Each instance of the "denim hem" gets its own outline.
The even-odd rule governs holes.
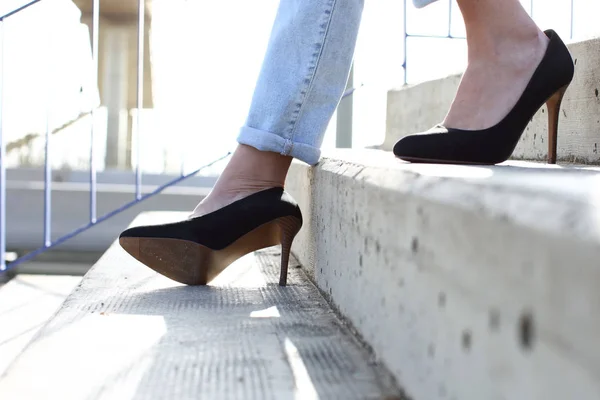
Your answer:
[[[237,139],[238,143],[250,146],[262,151],[267,151],[276,152],[287,156],[291,156],[304,162],[310,165],[314,165],[318,163],[321,152],[319,148],[299,142],[294,142],[290,140],[271,132],[260,130],[246,126],[241,129]]]

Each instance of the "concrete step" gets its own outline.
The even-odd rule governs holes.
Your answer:
[[[390,375],[355,338],[302,271],[293,260],[289,279],[290,285],[284,288],[278,286],[278,251],[271,249],[244,257],[229,268],[208,287],[185,287],[158,275],[129,256],[115,243],[85,277],[81,285],[70,295],[56,315],[41,331],[0,380],[0,398],[39,399],[304,399],[401,399]],[[142,215],[135,224],[157,223],[186,218],[184,213],[151,213]]]
[[[81,282],[81,277],[71,276],[19,275],[4,285],[0,284],[0,377],[8,367],[47,321],[53,315],[69,294]]]
[[[562,103],[558,139],[558,161],[585,164],[600,164],[600,67],[600,38],[570,44],[569,48],[575,61],[575,77],[566,94]],[[396,141],[404,136],[429,129],[442,121],[453,99],[460,80],[460,74],[445,78],[392,90],[388,94],[386,139],[381,149],[391,151]],[[536,115],[523,135],[513,155],[513,159],[546,161],[548,145],[547,126],[547,112],[544,106]]]
[[[399,385],[415,400],[455,399],[590,400],[600,398],[600,289],[600,168],[574,168],[519,162],[492,167],[407,164],[393,158],[390,152],[372,151],[333,152],[314,168],[294,162],[286,186],[300,203],[306,222],[294,245],[294,252],[322,291],[326,292],[340,312],[348,319],[396,377]]]

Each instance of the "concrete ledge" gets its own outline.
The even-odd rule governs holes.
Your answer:
[[[515,162],[497,167],[472,167],[404,164],[382,151],[348,151],[324,159],[314,168],[294,162],[287,185],[300,204],[307,219],[293,250],[319,286],[353,324],[396,376],[399,383],[415,400],[452,399],[600,399],[600,315],[597,311],[600,303],[600,169],[580,170]]]
[[[600,164],[600,67],[600,38],[568,45],[576,62],[575,77],[563,100],[558,139],[558,161],[586,164]],[[397,140],[407,135],[429,129],[443,120],[453,98],[460,81],[459,75],[391,91],[388,94],[386,138],[381,148],[390,151]],[[513,159],[532,160],[547,160],[547,112],[544,106],[533,119],[523,136],[513,155]]]

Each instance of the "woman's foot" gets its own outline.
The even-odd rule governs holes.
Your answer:
[[[211,213],[245,197],[263,190],[275,187],[282,187],[293,157],[283,156],[277,153],[260,151],[252,147],[239,144],[228,164],[208,196],[197,205],[190,217],[197,217]]]
[[[525,88],[512,105],[506,107],[509,111],[495,123],[487,121],[477,121],[485,127],[480,129],[470,127],[456,128],[448,122],[446,126],[437,126],[429,131],[407,136],[399,140],[395,145],[393,151],[396,156],[406,161],[461,164],[497,164],[505,161],[510,157],[532,117],[544,103],[548,104],[549,129],[548,134],[548,161],[553,164],[556,160],[557,131],[560,106],[564,94],[573,77],[574,69],[572,58],[566,46],[554,31],[548,30],[546,34],[549,40],[545,54]],[[494,109],[487,110],[486,103],[477,106],[483,108],[481,113],[476,113],[477,107],[473,111],[475,116],[485,117],[487,112],[498,112]],[[506,89],[501,91],[500,96],[512,91]],[[478,120],[474,118],[469,120],[473,123]],[[500,100],[497,104],[507,104]],[[492,105],[493,99],[489,99]]]
[[[549,41],[548,37],[542,32],[536,29],[529,37],[499,37],[493,38],[494,43],[490,43],[479,52],[471,57],[458,89],[456,96],[442,125],[456,129],[473,130],[485,129],[495,125],[503,119],[515,105],[523,93],[546,51]]]
[[[302,224],[302,214],[296,202],[281,188],[270,188],[248,196],[207,215],[201,217],[173,223],[133,227],[121,233],[119,240],[121,247],[136,259],[157,272],[175,281],[189,285],[205,285],[217,276],[234,261],[247,254],[257,250],[281,244],[281,260],[280,285],[286,286],[290,250],[293,241]]]
[[[263,152],[249,146],[239,145],[211,192],[197,207],[187,220],[164,225],[134,227],[123,232],[119,239],[121,246],[132,256],[150,268],[178,282],[190,285],[205,285],[237,259],[253,251],[279,244],[282,246],[280,284],[285,287],[291,244],[302,224],[302,216],[298,205],[283,189],[286,175],[293,158],[270,152]]]
[[[503,119],[516,104],[545,54],[549,41],[548,37],[540,30],[523,8],[518,0],[457,0],[464,19],[467,34],[468,54],[468,64],[455,98],[443,123],[445,127],[468,130],[480,130],[493,126]]]

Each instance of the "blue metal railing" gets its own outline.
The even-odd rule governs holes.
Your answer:
[[[134,205],[160,193],[167,188],[195,175],[200,171],[211,166],[227,157],[228,153],[186,174],[182,164],[181,171],[181,176],[164,184],[147,194],[142,194],[142,176],[140,143],[141,113],[143,106],[144,62],[144,46],[145,0],[138,0],[138,17],[137,94],[137,120],[138,134],[136,140],[135,191],[135,198],[131,201],[112,211],[100,217],[97,216],[97,184],[96,163],[94,147],[95,127],[95,109],[91,110],[90,153],[89,169],[90,193],[89,205],[90,209],[89,222],[77,229],[55,240],[51,239],[51,205],[52,183],[51,152],[51,131],[48,119],[46,123],[44,157],[44,224],[43,245],[37,249],[22,256],[7,265],[6,260],[6,149],[4,141],[3,118],[4,92],[4,58],[5,20],[37,3],[42,0],[33,0],[12,11],[0,16],[0,272],[4,272],[20,264],[31,260],[40,254],[61,244],[100,223],[126,210]],[[97,85],[98,79],[98,56],[100,0],[93,0],[92,11],[92,45],[93,67],[93,80]]]
[[[20,12],[33,5],[41,1],[42,0],[33,0],[9,12],[8,12],[0,17],[0,22],[4,22],[5,19]]]
[[[141,111],[143,108],[143,98],[144,66],[144,34],[145,12],[145,0],[138,0],[138,36],[137,73],[137,114],[136,112],[138,134],[141,128]],[[140,200],[142,196],[140,188],[141,188],[142,177],[140,157],[141,157],[140,144],[140,137],[139,133],[136,138],[137,143],[136,148],[136,199]]]
[[[28,8],[42,0],[33,0],[16,9],[0,16],[0,273],[32,259],[41,253],[62,243],[140,202],[161,192],[166,188],[187,179],[202,170],[227,157],[229,153],[185,175],[182,164],[181,176],[159,187],[150,193],[142,194],[142,177],[141,158],[142,154],[140,148],[141,112],[143,108],[144,84],[144,48],[145,0],[138,0],[138,24],[137,85],[136,99],[138,111],[136,115],[138,133],[135,145],[135,197],[132,201],[98,218],[96,196],[97,189],[96,168],[96,160],[94,148],[95,126],[95,109],[91,110],[92,120],[90,136],[89,171],[90,194],[89,201],[89,222],[72,232],[53,241],[51,237],[51,195],[52,191],[51,166],[51,132],[49,124],[46,124],[44,174],[44,235],[43,246],[25,255],[6,265],[6,148],[3,135],[3,106],[5,102],[3,86],[4,72],[4,61],[3,46],[5,37],[4,20]],[[431,35],[410,33],[407,26],[408,0],[404,0],[403,26],[404,32],[404,53],[402,67],[404,71],[404,83],[407,83],[409,60],[407,47],[409,39],[418,38],[453,39],[464,39],[464,37],[453,35],[454,0],[449,1],[448,10],[448,29],[446,35]],[[92,35],[93,81],[98,83],[98,51],[100,0],[92,0]],[[570,4],[570,36],[573,37],[574,17],[574,0],[569,0]],[[341,97],[346,98],[352,95],[357,88],[349,88]],[[533,17],[534,0],[530,1],[530,13]]]
[[[95,155],[94,147],[96,120],[95,108],[93,108],[91,118],[90,143],[90,223],[96,223],[97,219],[97,210],[96,197],[97,181]],[[93,74],[93,82],[97,84],[98,78],[98,72],[99,64],[98,60],[99,46],[99,0],[93,0],[92,9],[92,40]]]

